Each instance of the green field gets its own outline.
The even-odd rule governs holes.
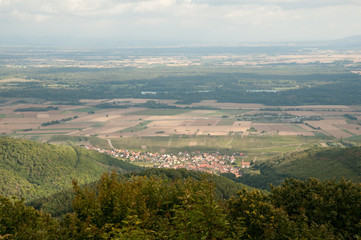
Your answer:
[[[319,137],[326,137],[329,136],[325,134],[325,133],[317,131],[312,132],[314,133],[314,136]]]
[[[297,150],[299,151],[311,148],[315,146],[319,146],[318,142],[322,141],[322,138],[314,137],[290,136],[246,136],[242,138],[241,136],[185,136],[173,135],[175,136],[163,137],[148,137],[130,138],[112,139],[112,143],[114,147],[122,149],[135,150],[142,150],[140,146],[146,146],[146,150],[142,149],[144,151],[174,153],[181,151],[186,151],[190,152],[194,151],[209,152],[215,152],[217,151],[229,154],[237,152],[242,152],[247,153],[246,160],[264,160],[270,157]]]
[[[222,109],[220,110],[215,110],[211,112],[213,113],[208,113],[202,116],[229,116],[227,117],[233,116],[242,115],[240,114],[246,113],[252,110],[244,109],[246,110],[230,109]]]
[[[105,123],[103,122],[99,122],[94,124],[90,127],[101,127],[105,125]]]
[[[6,114],[0,114],[0,118],[5,118],[6,116]]]
[[[23,136],[31,135],[35,135],[33,136],[40,135],[59,135],[68,133],[66,132],[57,132],[41,133],[35,133],[27,132],[23,132],[21,133],[17,133],[9,134],[9,136],[20,136],[25,135]]]
[[[94,112],[102,109],[94,107],[93,107],[84,107],[86,108],[75,109],[70,111],[77,112],[92,112],[92,111]]]
[[[153,121],[144,121],[140,123],[133,127],[131,127],[124,129],[120,131],[117,132],[121,133],[132,132],[137,132],[147,128],[147,126],[145,126]]]
[[[192,111],[191,109],[144,109],[146,110],[142,110],[134,112],[128,113],[128,115],[149,115],[160,116],[164,116],[169,115],[167,116],[182,114],[182,113],[186,113]]]
[[[6,118],[22,118],[25,116],[22,114],[10,113],[6,115]]]
[[[54,143],[64,143],[71,142],[69,143],[80,145],[91,144],[95,146],[99,146],[101,148],[109,148],[109,146],[106,140],[101,138],[95,137],[74,136],[65,135],[53,135],[49,141],[49,142]]]
[[[356,135],[354,136],[353,136],[346,138],[346,140],[354,142],[361,143],[361,135]]]

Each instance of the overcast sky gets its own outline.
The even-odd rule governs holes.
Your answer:
[[[0,44],[2,39],[16,38],[24,40],[35,40],[42,41],[54,39],[95,42],[99,41],[114,42],[121,44],[143,43],[158,44],[196,43],[205,44],[228,44],[250,42],[323,40],[341,38],[354,35],[361,35],[361,0],[194,0],[0,0]]]

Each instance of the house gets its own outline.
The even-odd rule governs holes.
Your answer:
[[[250,168],[250,162],[243,162],[242,160],[241,167],[242,168]]]

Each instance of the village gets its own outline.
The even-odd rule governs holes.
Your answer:
[[[114,157],[127,159],[130,162],[139,162],[152,163],[154,168],[171,168],[175,169],[182,168],[189,170],[201,171],[218,175],[222,173],[232,173],[237,177],[241,177],[240,169],[250,168],[250,162],[243,162],[244,153],[234,153],[231,155],[227,155],[218,153],[202,153],[198,151],[189,153],[187,152],[180,152],[177,154],[169,154],[154,152],[156,153],[117,149],[113,148],[112,150],[102,149],[96,146],[90,145],[86,145],[85,148],[93,150],[110,155]],[[236,156],[242,158],[241,167],[233,165],[236,160]]]

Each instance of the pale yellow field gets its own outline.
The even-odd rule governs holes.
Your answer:
[[[279,132],[278,135],[283,136],[295,136],[299,135],[306,136],[314,136],[314,133],[312,132],[293,132],[281,131],[283,132]]]
[[[349,109],[350,107],[351,106],[341,105],[306,105],[304,106],[294,106],[291,108],[308,109],[316,109],[314,110],[321,109]],[[290,108],[286,106],[282,106],[284,107],[280,107],[283,108]]]
[[[36,117],[39,119],[45,119],[49,118],[50,115],[46,113],[40,113],[36,114]]]
[[[193,119],[191,115],[187,115],[179,114],[180,115],[164,116],[149,116],[148,118],[148,116],[144,118],[144,120],[148,120],[152,121],[163,120],[169,121],[178,120],[189,120]],[[139,115],[138,116],[139,118]]]
[[[339,123],[338,121],[326,120],[322,120],[320,121],[310,121],[306,122],[313,126],[317,128],[318,127],[325,131],[332,131],[339,130],[339,128],[334,125]]]
[[[310,116],[321,115],[320,113],[312,111],[297,111],[297,115],[302,116]],[[285,111],[286,113],[291,114],[295,114],[295,112],[293,111]]]
[[[220,120],[211,119],[213,120],[204,119],[202,120],[195,120],[191,122],[191,126],[207,126],[216,125],[219,121]]]
[[[352,136],[352,135],[342,130],[327,130],[327,134],[328,133],[333,136],[337,138],[342,138],[340,137],[344,138]]]
[[[175,127],[181,126],[184,121],[180,120],[168,121],[170,120],[162,120],[164,121],[158,120],[160,121],[154,121],[147,125],[149,127],[153,126],[156,127],[154,126],[161,127],[172,127],[177,128]]]
[[[21,104],[13,106],[1,106],[0,132],[30,135],[60,133],[77,136],[89,136],[96,135],[100,137],[131,137],[154,136],[167,136],[176,134],[183,135],[236,135],[240,134],[245,135],[275,134],[287,136],[313,136],[315,132],[321,132],[338,138],[361,134],[360,126],[355,123],[349,124],[343,115],[347,113],[360,117],[353,111],[356,107],[342,106],[310,106],[290,107],[284,106],[284,108],[299,108],[301,111],[286,111],[290,114],[301,116],[311,116],[318,115],[325,119],[318,121],[307,121],[312,127],[321,129],[316,130],[304,124],[284,123],[253,123],[249,121],[237,121],[230,111],[229,116],[229,126],[220,126],[216,125],[223,119],[224,112],[217,110],[193,110],[175,115],[149,115],[150,111],[145,108],[107,109],[94,109],[94,114],[89,114],[84,110],[85,106],[58,105],[59,110],[43,112],[13,112],[18,108],[41,107],[48,107],[50,104]],[[234,109],[239,116],[236,110],[243,109],[251,110],[246,114],[265,113],[258,110],[266,106],[257,104],[218,103],[214,101],[207,100],[192,106],[210,106],[225,109]],[[118,101],[122,102],[129,101],[133,103],[144,103],[150,99],[116,99],[114,100],[82,100],[88,107],[103,102],[109,102]],[[41,126],[42,123],[75,117],[79,116],[67,122],[45,126]],[[161,103],[174,104],[176,100],[160,100]],[[138,125],[145,121],[149,121],[146,126]],[[256,132],[249,132],[250,127],[256,128]],[[142,115],[142,110],[146,110],[147,115]],[[21,131],[25,129],[32,129],[32,131]],[[133,116],[135,112],[139,113]]]
[[[340,124],[335,126],[339,127],[340,129],[344,129],[356,135],[361,135],[361,126],[354,124]]]
[[[233,126],[241,126],[241,127],[249,129],[252,123],[251,121],[235,121],[233,124]]]
[[[191,106],[195,107],[200,106],[206,106],[219,108],[224,109],[258,109],[263,108],[266,106],[262,104],[251,104],[233,103],[220,103],[215,100],[204,100],[198,103],[193,103]]]
[[[6,78],[4,79],[0,79],[0,82],[4,83],[15,82],[40,82],[40,80],[31,79],[15,78]]]
[[[252,123],[252,127],[253,125],[258,131],[277,132],[275,131],[284,132],[295,132],[297,136],[300,132],[305,132],[305,130],[300,126],[303,124],[287,124],[273,123],[275,124],[269,123]]]

